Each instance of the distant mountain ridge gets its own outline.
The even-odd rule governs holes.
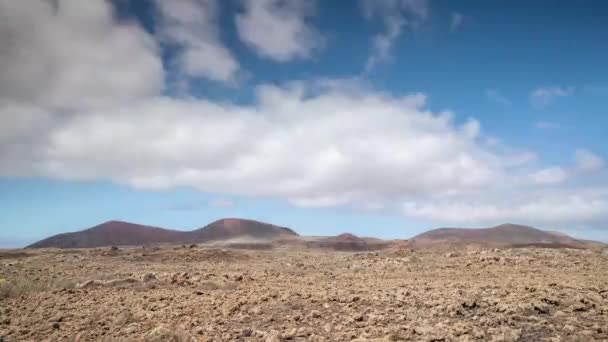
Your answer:
[[[250,220],[229,218],[215,221],[208,225],[193,232],[200,241],[208,241],[229,239],[244,236],[248,236],[252,238],[265,240],[269,239],[273,240],[281,237],[292,236],[299,236],[296,232],[289,228],[277,226],[267,223]]]
[[[468,228],[442,228],[431,230],[416,236],[409,241],[416,245],[451,244],[455,245],[470,244],[476,244],[492,246],[537,246],[560,247],[586,247],[595,244],[601,244],[591,241],[581,240],[575,239],[565,234],[558,232],[541,230],[533,227],[508,223],[493,227],[476,229]]]
[[[564,247],[579,248],[600,247],[606,245],[599,242],[575,239],[562,233],[542,230],[527,226],[514,224],[505,224],[489,228],[441,228],[428,231],[408,240],[385,240],[359,237],[352,234],[346,233],[335,236],[315,237],[301,237],[292,229],[252,220],[233,218],[228,218],[215,221],[201,228],[190,231],[180,231],[119,221],[111,221],[80,231],[55,235],[32,244],[26,248],[88,248],[114,246],[137,246],[153,244],[189,244],[206,243],[222,246],[244,246],[257,247],[261,244],[279,246],[299,246],[305,248],[321,248],[348,251],[358,251],[375,250],[398,246],[421,247],[438,245],[451,246],[475,245],[485,247],[545,247],[560,248]]]
[[[364,238],[348,233],[344,233],[340,235],[320,238],[307,242],[306,246],[310,248],[323,248],[341,251],[366,251],[377,250],[386,248],[390,245],[389,241],[371,238]]]
[[[288,228],[252,220],[231,218],[218,220],[202,228],[191,231],[180,231],[119,221],[109,221],[82,231],[59,234],[39,241],[26,248],[88,248],[110,246],[118,246],[141,245],[163,243],[201,243],[219,240],[226,240],[241,237],[245,237],[255,240],[265,240],[269,241],[289,236],[300,236],[295,232]]]

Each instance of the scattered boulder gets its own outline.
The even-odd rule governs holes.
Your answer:
[[[171,276],[171,283],[180,286],[192,285],[193,283],[190,276],[187,272],[182,272],[180,273],[176,273]]]
[[[144,342],[180,342],[185,341],[178,333],[171,329],[169,329],[163,326],[158,326],[150,331],[144,338]]]
[[[131,278],[123,278],[121,279],[115,279],[106,281],[100,280],[88,280],[84,282],[76,284],[75,287],[77,289],[85,289],[99,287],[115,287],[126,286],[134,284],[139,282],[138,280]]]
[[[140,261],[132,262],[129,257],[140,250],[124,249],[118,258],[101,257],[103,250],[87,253],[80,263],[61,262],[65,255],[54,252],[50,263],[22,264],[1,269],[1,276],[16,284],[24,276],[44,284],[53,283],[52,289],[0,299],[0,333],[9,341],[58,339],[93,340],[192,341],[428,341],[600,341],[608,339],[605,318],[608,313],[608,279],[604,273],[606,259],[597,253],[589,255],[576,251],[560,251],[521,249],[469,253],[458,250],[419,250],[398,256],[390,250],[375,254],[371,253],[298,251],[244,252],[238,262],[220,256],[221,250],[202,247],[195,252],[169,246],[146,261],[144,270]],[[59,289],[53,281],[85,279],[70,291]],[[192,255],[205,255],[203,259],[179,259]],[[495,257],[507,259],[506,263],[494,262]],[[488,261],[482,265],[478,261],[479,256]],[[45,260],[38,255],[30,260]],[[114,288],[130,286],[122,291]]]
[[[143,282],[147,283],[152,282],[157,282],[158,280],[156,276],[156,274],[152,273],[146,273],[143,278]]]

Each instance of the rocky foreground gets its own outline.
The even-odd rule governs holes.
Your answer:
[[[608,256],[598,251],[561,249],[519,249],[436,252],[403,249],[369,253],[349,253],[297,250],[253,251],[206,249],[195,246],[148,249],[44,250],[0,253],[0,341],[353,341],[608,341]]]

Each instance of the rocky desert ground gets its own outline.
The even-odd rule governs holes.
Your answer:
[[[209,248],[189,246],[4,251],[0,255],[0,342],[23,341],[608,341],[608,255],[597,250],[521,248],[517,249],[435,250],[390,249],[377,252],[343,252],[289,248],[269,250],[244,250]]]

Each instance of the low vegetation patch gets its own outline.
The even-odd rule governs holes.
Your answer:
[[[184,342],[197,341],[194,337],[187,333],[179,329],[170,329],[163,326],[158,326],[150,331],[145,337],[144,340],[146,342]]]
[[[44,291],[50,288],[47,284],[38,283],[27,279],[13,279],[15,280],[0,279],[0,299],[4,299],[9,298],[16,297],[33,293]]]

